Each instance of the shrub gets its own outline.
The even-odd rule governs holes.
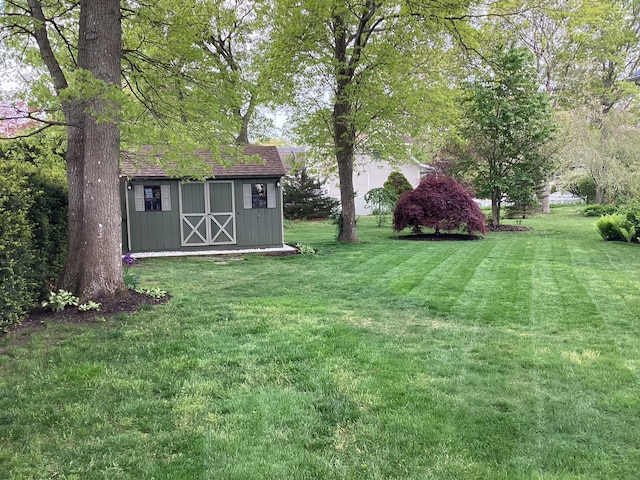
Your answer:
[[[388,179],[384,182],[383,188],[395,194],[396,198],[398,198],[404,193],[408,191],[412,191],[413,187],[407,179],[401,172],[397,171],[392,171],[389,175]]]
[[[484,215],[469,193],[453,178],[443,175],[432,175],[422,180],[419,186],[414,190],[406,193],[400,198],[394,212],[393,227],[395,231],[400,231],[408,227],[412,227],[414,232],[419,232],[422,227],[434,228],[437,234],[443,231],[448,232],[460,229],[466,230],[470,235],[474,232],[486,233],[485,219]]]
[[[590,177],[583,177],[573,182],[567,186],[567,190],[571,193],[578,196],[588,203],[591,203],[595,201],[596,193],[596,184],[594,180]]]
[[[5,331],[12,325],[19,323],[26,311],[35,306],[39,297],[44,295],[61,272],[66,253],[67,237],[67,197],[64,177],[55,175],[50,168],[39,167],[27,158],[20,161],[15,150],[9,149],[10,143],[0,146],[0,331]]]
[[[609,215],[605,215],[599,218],[596,222],[596,229],[604,240],[622,240],[629,243],[637,238],[636,235],[636,226],[631,222],[622,214],[618,213],[616,213]]]
[[[589,217],[597,217],[605,215],[609,215],[617,212],[618,208],[614,205],[610,205],[590,204],[585,207],[582,212],[584,216]]]
[[[28,219],[28,213],[33,204],[31,193],[24,176],[20,175],[15,165],[2,164],[0,170],[0,331],[5,331],[9,326],[19,323],[23,315],[36,301],[36,287],[33,283],[31,269],[34,263],[34,253],[32,249],[33,234]]]
[[[367,206],[372,207],[377,218],[377,225],[380,226],[385,222],[387,214],[392,212],[395,207],[398,197],[394,192],[389,190],[386,188],[374,188],[366,193],[364,197]]]
[[[297,219],[314,219],[321,218],[326,219],[337,209],[339,202],[332,198],[325,196],[322,190],[323,182],[310,176],[305,168],[301,168],[292,176],[287,177],[284,182],[283,197],[283,213],[285,218],[290,220]]]

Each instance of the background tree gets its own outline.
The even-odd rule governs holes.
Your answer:
[[[575,112],[562,117],[571,141],[567,142],[562,151],[565,161],[563,172],[563,183],[568,188],[582,186],[581,193],[587,196],[591,193],[591,201],[600,204],[626,200],[640,197],[640,130],[633,125],[634,121],[633,115],[616,110],[604,115],[600,112]]]
[[[448,33],[466,13],[467,1],[461,0],[438,5],[398,0],[352,2],[344,0],[281,0],[276,3],[271,56],[281,75],[292,83],[292,91],[299,92],[294,99],[299,115],[294,117],[298,134],[304,143],[314,147],[319,156],[333,160],[339,174],[342,217],[342,228],[337,240],[347,242],[358,242],[353,183],[354,153],[384,152],[384,157],[392,159],[407,155],[402,135],[416,136],[418,130],[425,129],[439,120],[435,112],[452,100],[444,92],[449,90],[449,81],[441,74],[450,62],[452,39]]]
[[[533,198],[536,188],[553,167],[545,148],[552,136],[555,128],[553,114],[548,94],[539,91],[531,56],[524,48],[512,47],[496,49],[484,71],[479,71],[475,79],[468,84],[465,108],[465,123],[461,130],[462,137],[467,141],[464,149],[459,152],[466,165],[467,172],[471,173],[478,196],[492,199],[492,222],[495,227],[500,224],[501,205],[504,199],[520,202],[527,198]]]
[[[398,202],[394,212],[393,227],[395,231],[400,231],[408,227],[412,227],[413,232],[418,233],[423,228],[434,228],[436,235],[442,231],[449,232],[461,229],[466,230],[470,235],[474,232],[486,233],[485,219],[484,215],[469,193],[453,178],[445,175],[433,174],[423,179],[416,189],[403,195]]]
[[[332,198],[325,196],[322,188],[325,183],[314,177],[310,176],[306,168],[297,169],[294,174],[286,177],[283,186],[283,211],[285,219],[312,219],[327,218],[339,207],[339,202]]]
[[[588,174],[592,179],[600,175],[608,178],[611,172],[618,172],[620,166],[613,155],[605,153],[618,150],[618,142],[609,125],[616,124],[625,135],[632,131],[638,121],[637,103],[638,89],[624,80],[637,70],[640,60],[640,10],[638,2],[610,0],[595,2],[587,0],[515,0],[493,3],[491,9],[494,13],[519,12],[511,15],[497,15],[489,30],[492,37],[514,38],[534,54],[539,80],[551,97],[554,107],[563,114],[561,118],[566,121],[566,135],[563,142],[564,163],[562,173],[572,172],[562,183],[575,185],[576,174],[595,158],[602,172]],[[593,152],[597,151],[595,157],[580,153],[580,149],[586,146]],[[628,123],[623,125],[619,122],[624,117]],[[609,119],[610,114],[617,118]]]
[[[273,0],[234,0],[230,2],[209,1],[197,3],[203,11],[204,26],[202,24],[203,37],[200,44],[207,57],[212,61],[212,74],[218,79],[212,82],[228,91],[226,97],[230,103],[229,110],[238,127],[238,133],[235,140],[240,145],[249,143],[249,131],[253,126],[256,135],[260,135],[266,126],[264,117],[258,118],[259,108],[266,103],[274,103],[280,90],[276,88],[277,80],[268,70],[265,55],[269,41],[271,12],[273,8]]]

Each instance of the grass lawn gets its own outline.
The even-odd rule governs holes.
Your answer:
[[[333,241],[334,227],[327,223],[295,223],[286,228],[287,241],[313,246],[319,253],[280,258],[251,256],[241,259],[190,258],[145,260],[136,267],[145,287],[161,286],[174,296],[168,304],[101,322],[77,325],[51,323],[25,341],[0,339],[0,464],[1,479],[579,479],[640,479],[640,246],[603,242],[593,228],[594,219],[577,216],[575,208],[560,208],[548,216],[523,221],[534,231],[494,233],[477,242],[410,242],[391,239],[390,227],[376,228],[374,218],[359,219],[360,245],[338,245]]]

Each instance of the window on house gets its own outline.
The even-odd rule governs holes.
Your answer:
[[[171,211],[170,190],[170,185],[135,185],[134,189],[135,205],[135,211]]]

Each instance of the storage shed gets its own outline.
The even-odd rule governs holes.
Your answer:
[[[276,146],[247,146],[243,148],[245,158],[229,158],[229,167],[213,161],[209,152],[198,153],[205,165],[204,177],[195,182],[166,172],[171,168],[161,166],[163,162],[149,149],[123,155],[120,187],[123,224],[123,252],[131,252],[139,256],[201,254],[209,252],[253,250],[288,250],[284,243],[281,181],[285,171]]]

